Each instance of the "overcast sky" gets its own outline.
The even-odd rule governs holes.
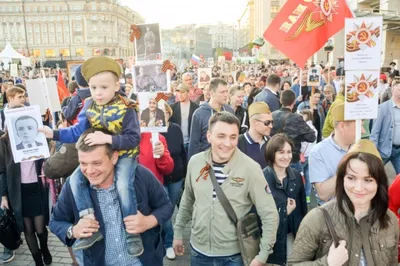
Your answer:
[[[172,28],[178,25],[185,24],[215,24],[219,22],[230,24],[236,24],[246,8],[247,0],[121,0],[121,4],[128,6],[141,14],[145,19],[147,23],[152,23],[159,22],[162,29],[163,28]]]

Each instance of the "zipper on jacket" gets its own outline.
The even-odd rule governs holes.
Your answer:
[[[210,221],[209,224],[209,248],[210,254],[212,254],[211,249],[212,244],[211,243],[211,228],[212,220],[214,216],[213,213],[214,215],[214,205],[215,201],[213,199],[213,202],[211,206],[211,216],[209,220]]]
[[[105,129],[107,129],[106,124],[106,122],[105,124],[103,120],[104,116],[104,106],[99,107],[101,108],[100,123]]]
[[[369,233],[369,238],[368,236],[370,246],[371,254],[373,261],[375,266],[379,265],[376,263],[375,256],[373,248],[372,243],[371,235]]]

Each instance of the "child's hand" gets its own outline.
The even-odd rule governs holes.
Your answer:
[[[100,131],[95,131],[94,133],[88,134],[88,135],[85,139],[85,144],[86,144],[90,146],[106,144],[112,144],[112,136],[104,133]]]
[[[42,127],[44,128],[38,128],[38,132],[44,133],[47,139],[52,139],[54,138],[54,134],[52,129],[50,127],[46,126]]]

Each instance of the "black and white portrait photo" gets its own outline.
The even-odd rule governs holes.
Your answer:
[[[169,75],[169,71],[165,72],[161,71],[162,63],[156,63],[154,64],[138,65],[133,67],[134,81],[134,87],[136,93],[141,92],[167,92],[169,88],[170,80]]]
[[[135,43],[137,55],[137,61],[161,60],[162,47],[161,46],[161,39],[160,28],[158,22],[153,24],[145,24],[137,25],[141,32],[141,35],[139,39],[136,39]]]
[[[231,75],[231,62],[225,61],[222,64],[222,71],[223,75]]]
[[[310,86],[319,86],[320,84],[321,74],[320,76],[321,70],[318,68],[313,68],[309,70],[308,73],[307,85]]]
[[[9,109],[5,113],[7,120],[6,119],[8,134],[9,132],[11,146],[14,159],[16,163],[24,161],[31,161],[49,157],[49,151],[47,142],[44,134],[39,132],[38,129],[43,127],[39,106],[37,105],[19,108]]]

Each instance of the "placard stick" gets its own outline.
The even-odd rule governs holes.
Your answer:
[[[52,116],[52,129],[56,129],[55,119],[53,110],[51,110],[51,104],[49,95],[48,88],[46,80],[45,72],[43,68],[41,69],[42,79],[42,88],[44,88],[44,95],[48,103],[48,107]]]
[[[315,86],[312,86],[312,91],[311,89],[312,95],[313,95],[315,91]]]
[[[362,133],[362,121],[363,120],[360,119],[356,120],[356,128],[355,143],[357,143],[360,139],[361,141]]]
[[[159,133],[157,132],[151,132],[151,137],[153,152],[153,158],[160,158],[160,155],[155,155],[154,152],[155,143],[159,141]]]

